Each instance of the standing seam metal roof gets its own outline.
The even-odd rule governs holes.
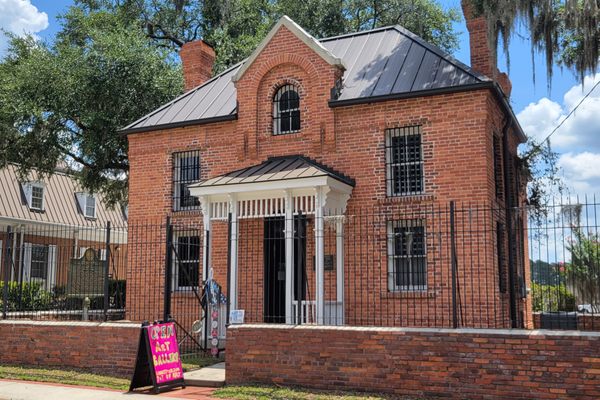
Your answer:
[[[321,44],[334,55],[341,58],[347,69],[344,73],[342,90],[336,101],[358,100],[390,95],[408,94],[437,89],[467,87],[491,80],[468,67],[440,49],[400,26],[392,26],[319,40]],[[232,79],[246,61],[246,59],[208,81],[166,104],[122,129],[124,133],[138,132],[233,119],[237,118],[237,93]]]

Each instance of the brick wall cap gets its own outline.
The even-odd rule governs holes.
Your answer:
[[[42,326],[67,326],[80,327],[121,328],[140,328],[142,324],[138,324],[129,322],[101,322],[79,321],[44,321],[22,320],[12,320],[0,320],[0,325],[19,325]]]
[[[242,325],[230,325],[228,329],[238,330],[249,329],[278,329],[309,330],[330,330],[368,332],[382,332],[440,334],[452,334],[459,335],[463,334],[487,336],[508,336],[513,337],[518,336],[559,337],[600,338],[600,332],[580,331],[562,331],[538,329],[539,330],[515,329],[486,329],[464,328],[453,329],[449,328],[426,328],[372,327],[338,326],[295,325],[277,324],[244,324]]]

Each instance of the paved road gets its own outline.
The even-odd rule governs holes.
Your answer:
[[[65,386],[63,385],[31,382],[8,380],[0,380],[0,400],[71,400],[117,400],[121,399],[134,400],[149,400],[157,396],[146,394],[134,394],[104,389],[97,389],[85,387]],[[176,400],[187,399],[205,400],[214,399],[210,396],[215,389],[192,387],[188,387],[185,389],[180,389],[159,395],[158,400]]]

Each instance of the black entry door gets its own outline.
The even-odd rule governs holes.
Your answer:
[[[264,321],[268,323],[285,323],[285,285],[286,281],[285,272],[285,221],[283,217],[265,218],[264,227]],[[296,217],[294,221],[294,273],[296,284],[294,288],[294,299],[305,299],[306,281],[305,255],[306,247],[306,219],[302,217]]]

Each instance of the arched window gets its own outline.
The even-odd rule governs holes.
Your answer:
[[[299,131],[301,127],[300,122],[300,98],[297,89],[293,85],[287,84],[278,89],[273,99],[273,134],[277,135],[295,132]]]

